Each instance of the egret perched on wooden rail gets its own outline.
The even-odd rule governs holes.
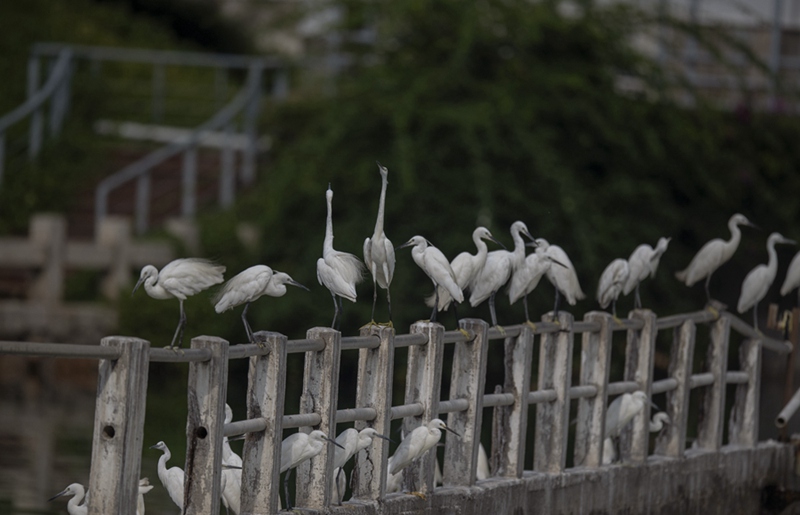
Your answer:
[[[286,285],[292,285],[308,291],[308,288],[294,280],[286,273],[274,271],[267,265],[255,265],[241,272],[226,282],[214,297],[215,311],[221,313],[245,303],[241,316],[249,343],[255,343],[252,330],[247,320],[246,315],[250,303],[265,295],[273,297],[280,297],[286,294],[287,290]]]
[[[323,431],[315,430],[308,434],[299,432],[291,435],[282,441],[281,450],[281,464],[280,473],[286,472],[284,479],[284,489],[285,501],[288,510],[292,510],[292,506],[289,495],[289,474],[291,469],[295,468],[305,461],[314,457],[321,453],[325,444],[325,441],[329,441],[338,447],[342,447],[339,443],[328,437]]]
[[[606,309],[610,303],[612,306],[612,317],[617,320],[616,309],[616,302],[619,296],[622,292],[629,276],[630,270],[627,259],[616,258],[605,269],[601,275],[598,286],[597,295],[597,299],[602,309]]]
[[[373,278],[373,301],[371,323],[375,323],[375,309],[377,297],[377,288],[379,287],[386,290],[389,320],[389,327],[392,323],[390,289],[395,267],[395,251],[391,242],[386,236],[384,232],[385,201],[388,182],[388,169],[376,161],[382,178],[382,184],[377,217],[373,236],[365,239],[363,247],[364,260]]]
[[[655,249],[648,244],[642,244],[636,247],[629,257],[628,262],[630,272],[622,293],[626,296],[635,290],[635,308],[639,309],[642,307],[639,290],[640,282],[649,277],[654,277],[662,256],[667,249],[669,243],[672,238],[666,237],[660,237]]]
[[[73,483],[69,485],[62,491],[49,499],[48,502],[52,501],[59,497],[66,495],[71,495],[72,497],[67,504],[67,510],[70,515],[87,515],[88,511],[88,507],[85,503],[81,504],[85,496],[85,487],[79,483]]]
[[[741,240],[741,234],[740,225],[755,227],[743,214],[735,214],[729,219],[728,226],[732,237],[727,241],[717,238],[706,243],[694,257],[686,269],[675,273],[676,278],[690,287],[705,277],[705,289],[708,302],[711,300],[709,285],[713,273],[733,256]]]
[[[415,236],[397,249],[413,246],[411,253],[414,261],[428,276],[432,280],[436,293],[430,320],[435,323],[436,319],[438,300],[438,291],[440,286],[445,289],[456,302],[464,302],[463,293],[457,283],[455,275],[447,259],[442,252],[421,236]]]
[[[394,475],[399,472],[424,455],[427,451],[436,446],[440,439],[442,434],[441,429],[449,431],[459,437],[458,433],[446,426],[445,422],[440,419],[435,418],[426,425],[420,426],[411,431],[402,441],[393,455],[388,461],[388,473]]]
[[[168,299],[177,298],[180,303],[180,319],[171,343],[168,347],[174,348],[182,344],[183,333],[186,323],[186,317],[184,309],[184,302],[187,298],[224,281],[223,275],[226,269],[225,267],[204,259],[196,258],[184,258],[174,260],[163,267],[160,272],[153,265],[147,265],[141,270],[140,277],[133,290],[132,295],[143,284],[148,295],[155,299]]]
[[[786,273],[786,276],[780,290],[781,296],[785,296],[796,288],[800,287],[800,252],[797,252],[791,261]],[[798,294],[798,305],[800,305],[800,291]]]
[[[764,298],[774,280],[777,273],[778,262],[775,247],[776,244],[797,244],[794,240],[787,239],[779,233],[775,232],[769,235],[767,242],[768,263],[757,266],[748,273],[743,283],[739,300],[737,305],[737,309],[740,314],[748,309],[753,308],[753,325],[754,329],[758,330],[757,319],[757,310],[758,302]]]
[[[162,440],[149,448],[154,449],[161,450],[163,453],[158,462],[158,476],[164,487],[167,491],[172,501],[182,510],[184,497],[184,470],[177,466],[168,468],[166,466],[167,461],[171,458],[171,453],[167,446]]]
[[[512,305],[521,297],[523,298],[524,310],[526,319],[526,323],[531,324],[528,309],[527,297],[538,285],[542,276],[544,276],[553,264],[566,268],[566,265],[554,260],[548,254],[535,252],[528,255],[521,266],[516,269],[513,273],[508,291],[510,303]],[[525,245],[536,247],[537,242],[530,242]]]
[[[348,253],[334,250],[333,246],[332,207],[333,192],[329,184],[326,192],[327,206],[327,214],[326,229],[323,247],[323,257],[317,260],[317,276],[319,283],[327,288],[332,294],[335,310],[331,327],[337,329],[336,321],[340,316],[342,309],[342,297],[355,303],[357,296],[355,285],[361,281],[365,272],[365,266],[355,255]]]
[[[496,293],[503,285],[507,283],[513,272],[522,265],[525,259],[525,243],[522,234],[531,240],[535,239],[531,235],[525,223],[521,221],[516,221],[512,225],[510,230],[514,244],[514,251],[509,251],[504,249],[491,251],[487,255],[486,261],[480,272],[470,285],[471,293],[469,300],[472,307],[476,307],[488,298],[493,328],[498,326],[495,308],[495,299]]]
[[[576,271],[571,261],[565,251],[557,245],[553,245],[543,238],[537,238],[535,241],[537,245],[536,253],[546,255],[564,266],[549,267],[546,273],[549,282],[554,286],[555,292],[555,300],[553,313],[554,319],[557,318],[560,296],[561,295],[565,296],[569,305],[575,305],[577,301],[585,298],[585,295],[580,286]]]

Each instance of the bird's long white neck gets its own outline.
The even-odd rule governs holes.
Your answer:
[[[328,197],[327,202],[327,212],[326,231],[323,246],[323,255],[333,250],[333,238],[334,240],[332,225],[332,199]]]
[[[387,178],[382,176],[382,185],[380,197],[379,202],[379,208],[377,216],[376,223],[374,231],[374,236],[377,236],[383,233],[384,224],[385,202],[388,181]]]
[[[165,482],[166,476],[165,478],[167,468],[166,465],[167,461],[171,458],[171,452],[167,449],[163,449],[163,455],[159,458],[158,467],[158,474],[163,483]]]
[[[767,268],[770,274],[774,277],[777,272],[777,253],[775,249],[776,241],[771,238],[767,242],[768,260]]]
[[[515,229],[512,233],[512,238],[514,242],[513,259],[515,268],[521,264],[525,259],[525,243],[520,233],[520,230],[515,228]]]
[[[485,259],[485,257],[488,253],[488,247],[486,243],[479,235],[473,234],[473,240],[475,245],[477,249],[477,257],[482,258],[480,259]]]
[[[726,260],[732,256],[739,244],[741,239],[741,230],[738,224],[734,221],[729,221],[729,228],[731,232],[731,237],[725,244],[725,250]]]
[[[85,496],[85,492],[83,489],[79,488],[74,496],[68,501],[68,512],[72,513],[72,510],[78,507],[83,500]]]

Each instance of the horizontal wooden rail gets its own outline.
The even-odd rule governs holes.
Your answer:
[[[120,348],[114,347],[105,347],[94,345],[82,345],[58,343],[40,343],[8,341],[0,341],[0,354],[22,355],[48,357],[72,358],[95,359],[109,359],[114,360],[119,358],[121,354]]]

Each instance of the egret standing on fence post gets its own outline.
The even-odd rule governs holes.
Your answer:
[[[752,307],[753,309],[753,325],[754,329],[758,330],[757,319],[757,310],[758,302],[764,298],[775,278],[777,271],[777,254],[775,248],[775,244],[797,244],[794,240],[787,239],[777,232],[773,232],[767,239],[768,262],[766,265],[762,264],[757,266],[748,273],[743,283],[737,309],[740,314]]]
[[[627,296],[635,289],[635,308],[639,310],[642,306],[639,291],[639,286],[641,282],[649,276],[654,277],[662,255],[666,251],[671,238],[660,237],[655,249],[647,244],[641,244],[632,252],[628,259],[628,263],[630,271],[627,281],[623,290],[623,294]]]
[[[289,494],[289,471],[304,462],[316,456],[322,452],[325,441],[329,441],[338,447],[342,446],[334,440],[330,438],[322,431],[315,430],[308,434],[299,432],[291,435],[282,441],[281,450],[281,464],[280,473],[286,472],[284,479],[284,488],[285,502],[288,510],[292,511],[292,506]]]
[[[426,274],[433,281],[435,292],[435,300],[430,320],[435,323],[438,303],[438,290],[439,286],[443,287],[456,302],[463,302],[463,293],[457,283],[455,275],[447,259],[441,251],[432,245],[422,236],[415,236],[397,249],[413,246],[411,253],[414,261]]]
[[[534,325],[530,320],[528,309],[527,297],[536,287],[540,281],[541,277],[546,273],[553,264],[566,268],[566,265],[554,260],[547,254],[535,252],[527,255],[522,265],[515,270],[512,276],[508,291],[510,303],[513,305],[521,296],[523,299],[524,309],[527,325]],[[530,242],[525,245],[535,247],[538,245],[534,242]]]
[[[334,301],[335,311],[331,328],[338,329],[336,322],[340,316],[342,309],[341,297],[355,303],[357,295],[355,285],[362,280],[365,270],[363,263],[353,254],[334,250],[333,246],[332,211],[332,203],[333,193],[329,184],[326,192],[327,206],[327,212],[326,231],[323,246],[323,257],[317,260],[317,276],[319,283],[327,288],[331,293]]]
[[[52,501],[55,499],[64,495],[72,495],[73,497],[68,501],[67,506],[68,513],[71,515],[87,515],[88,511],[88,506],[85,504],[80,504],[85,496],[85,490],[84,486],[78,483],[72,483],[61,492],[50,498],[48,502]]]
[[[561,264],[563,266],[549,267],[546,273],[548,279],[555,289],[555,300],[553,314],[553,320],[557,322],[558,311],[560,296],[562,294],[566,297],[568,304],[575,305],[577,301],[585,298],[585,295],[580,286],[575,268],[565,251],[560,247],[556,245],[551,245],[548,241],[543,238],[537,238],[535,241],[537,245],[536,253],[549,256],[553,261]]]
[[[395,267],[395,252],[391,241],[385,236],[384,229],[385,197],[386,197],[388,169],[376,161],[382,178],[382,184],[377,218],[372,238],[366,238],[363,247],[364,260],[373,278],[373,285],[374,291],[371,324],[375,324],[375,309],[378,287],[385,289],[387,293],[389,324],[390,328],[392,324],[390,289]]]
[[[167,469],[166,462],[171,458],[171,454],[167,446],[162,440],[149,448],[154,449],[161,450],[163,453],[158,462],[158,476],[173,502],[183,511],[184,489],[184,483],[185,477],[183,469],[177,466]]]
[[[630,273],[628,261],[624,259],[618,258],[612,261],[604,270],[599,281],[597,293],[597,299],[602,309],[606,309],[611,302],[612,306],[612,315],[615,320],[618,320],[616,313],[616,302],[618,297],[622,292]]]
[[[213,298],[216,313],[220,313],[245,303],[241,317],[244,325],[249,343],[255,343],[252,330],[246,318],[246,314],[250,303],[265,295],[273,297],[282,297],[287,291],[286,285],[290,284],[308,291],[308,288],[295,281],[286,273],[274,271],[269,267],[264,265],[255,265],[241,272],[226,282]]]
[[[743,214],[735,214],[729,219],[728,226],[732,237],[727,241],[717,238],[706,243],[694,257],[686,269],[675,273],[676,278],[690,287],[705,277],[705,289],[708,301],[711,301],[709,286],[714,271],[731,258],[737,249],[741,239],[741,232],[739,225],[755,227]]]
[[[793,258],[787,270],[785,279],[781,287],[780,292],[781,296],[785,296],[800,285],[800,252],[797,252]],[[800,306],[800,291],[798,291],[798,306]]]
[[[180,319],[171,343],[168,347],[174,348],[182,345],[183,332],[186,324],[186,317],[184,309],[184,302],[187,297],[194,295],[216,284],[223,283],[225,267],[204,259],[196,258],[184,258],[174,260],[163,267],[160,272],[153,265],[146,265],[141,271],[140,277],[133,290],[132,295],[143,282],[145,290],[149,296],[155,299],[166,299],[177,298],[180,303]]]

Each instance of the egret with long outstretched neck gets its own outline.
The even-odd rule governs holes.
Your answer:
[[[49,499],[48,502],[52,501],[57,498],[66,495],[71,495],[72,497],[67,504],[67,510],[70,515],[87,515],[88,511],[88,507],[85,503],[81,504],[85,496],[85,487],[79,483],[73,483],[69,485],[62,491]]]
[[[175,348],[176,340],[179,348],[182,343],[183,333],[186,323],[186,317],[184,309],[184,302],[187,297],[194,295],[212,286],[223,282],[224,278],[225,267],[204,259],[196,258],[184,258],[175,260],[165,265],[159,272],[153,265],[146,265],[141,271],[140,277],[133,290],[132,295],[143,283],[146,293],[151,297],[157,299],[168,299],[177,298],[180,303],[180,319],[171,343],[168,347]]]
[[[510,230],[514,244],[514,251],[495,250],[488,253],[485,264],[470,286],[471,292],[469,300],[473,308],[489,298],[490,312],[493,328],[498,326],[495,308],[495,299],[496,293],[509,279],[514,271],[524,263],[525,257],[525,243],[521,235],[527,236],[530,240],[534,240],[523,221],[516,221],[512,225]]]
[[[171,453],[167,446],[162,440],[149,448],[154,449],[161,450],[163,453],[158,462],[158,476],[173,502],[182,510],[184,497],[184,477],[185,479],[184,470],[177,466],[168,468],[166,466],[167,461],[171,458]]]
[[[314,430],[307,434],[299,432],[291,435],[282,441],[281,450],[281,464],[280,473],[286,472],[284,479],[284,489],[285,501],[288,510],[292,510],[292,506],[289,495],[289,471],[304,462],[318,455],[322,452],[326,441],[332,443],[338,447],[342,447],[336,441],[330,438],[322,431],[318,430]]]
[[[390,287],[395,269],[395,253],[393,245],[384,232],[385,201],[388,182],[388,169],[377,161],[382,180],[382,184],[377,217],[373,236],[365,239],[363,247],[364,260],[373,278],[373,301],[371,323],[375,320],[375,308],[377,297],[377,288],[379,287],[386,290],[390,327],[392,318],[391,309]]]
[[[280,297],[286,294],[287,290],[286,284],[292,285],[308,291],[308,288],[294,280],[286,273],[274,271],[267,265],[255,265],[241,272],[226,282],[214,297],[215,311],[221,313],[243,304],[245,305],[241,316],[249,342],[254,343],[253,332],[247,320],[246,315],[250,303],[265,295],[273,297]]]
[[[342,307],[342,297],[354,303],[357,297],[355,285],[361,281],[365,272],[365,266],[355,255],[335,250],[333,246],[332,206],[333,192],[329,184],[326,192],[327,206],[327,214],[326,229],[323,247],[323,257],[317,260],[317,277],[320,284],[324,286],[330,291],[334,301],[335,311],[331,327],[337,329],[336,320],[341,317]]]
[[[662,256],[667,249],[669,243],[671,238],[660,237],[655,249],[648,244],[642,244],[636,247],[628,258],[629,274],[622,293],[626,296],[635,290],[635,308],[640,309],[642,306],[640,296],[640,282],[649,277],[654,277]]]
[[[561,264],[563,266],[549,267],[546,273],[548,279],[555,289],[554,317],[557,317],[560,298],[560,294],[566,297],[568,304],[575,305],[577,301],[585,298],[585,295],[580,286],[575,268],[565,251],[560,247],[556,245],[551,245],[548,241],[543,238],[537,238],[535,241],[537,245],[536,249],[536,253],[542,255],[546,255],[552,260]]]
[[[413,246],[411,253],[414,261],[432,281],[436,292],[436,297],[430,319],[431,323],[436,321],[439,287],[444,288],[456,302],[464,302],[463,293],[457,283],[455,275],[447,259],[441,251],[432,245],[422,236],[415,236],[397,249]]]
[[[758,330],[757,319],[757,310],[758,302],[765,297],[776,276],[778,263],[775,247],[776,244],[797,244],[794,240],[787,239],[776,231],[769,236],[767,241],[768,263],[757,266],[748,273],[743,283],[739,300],[737,305],[737,309],[740,314],[752,307],[753,311],[753,325],[754,329]]]
[[[599,281],[597,293],[597,299],[602,309],[606,309],[612,303],[612,315],[616,320],[616,302],[619,296],[622,292],[630,272],[628,261],[624,259],[617,258],[608,265],[603,272]]]
[[[791,261],[787,270],[785,278],[780,290],[781,296],[785,296],[796,288],[800,287],[800,252],[797,252]],[[800,290],[798,293],[798,306],[800,306]]]
[[[740,225],[755,227],[743,214],[735,214],[728,220],[728,227],[731,233],[731,238],[727,241],[717,238],[706,243],[694,257],[686,269],[675,273],[676,278],[690,287],[699,281],[705,278],[705,289],[708,302],[711,298],[709,286],[712,275],[718,268],[732,257],[739,245],[741,238]]]

